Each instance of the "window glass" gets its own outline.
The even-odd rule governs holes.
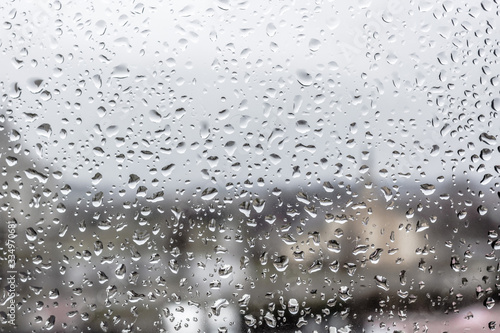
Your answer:
[[[263,1],[226,0],[174,1],[58,1],[13,0],[0,3],[1,102],[0,107],[0,259],[0,319],[2,332],[175,332],[450,332],[495,330],[500,323],[499,300],[499,148],[497,139],[500,126],[498,10],[497,1]]]

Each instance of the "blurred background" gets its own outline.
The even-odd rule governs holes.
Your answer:
[[[0,106],[1,224],[1,332],[57,331],[148,332],[415,332],[496,330],[498,323],[499,267],[498,116],[498,10],[496,2],[357,1],[339,2],[198,1],[191,4],[178,1],[26,1],[0,3],[1,102]],[[9,294],[9,229],[15,229],[16,295]],[[16,305],[16,327],[9,324],[7,306],[13,298]]]

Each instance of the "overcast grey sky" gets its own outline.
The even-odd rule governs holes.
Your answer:
[[[3,20],[28,23],[2,30],[3,89],[12,97],[3,107],[13,109],[16,122],[9,124],[21,132],[23,145],[38,166],[52,165],[53,170],[61,170],[66,181],[86,184],[98,172],[104,176],[98,187],[120,186],[128,181],[130,173],[136,174],[148,183],[155,177],[165,189],[187,183],[205,188],[214,182],[220,185],[264,178],[266,183],[305,182],[317,180],[350,181],[364,174],[366,165],[372,178],[383,180],[385,168],[388,178],[433,183],[440,174],[448,178],[457,150],[472,142],[480,149],[479,134],[490,131],[499,122],[490,115],[491,86],[475,90],[482,74],[480,64],[472,64],[474,56],[466,50],[478,51],[480,38],[465,45],[463,35],[487,29],[487,24],[497,25],[498,19],[484,11],[477,14],[473,5],[455,2],[441,7],[428,2],[365,1],[347,2],[319,1],[316,7],[293,1],[198,1],[190,5],[180,1],[152,1],[144,5],[110,1],[70,2],[60,6],[30,1],[21,8],[3,8]],[[460,176],[467,169],[467,163],[457,163],[456,174]],[[464,94],[469,89],[479,94],[479,98]],[[483,15],[484,19],[466,20],[472,15]],[[479,114],[484,114],[487,119],[478,122]],[[467,72],[462,69],[463,63],[470,64]],[[482,99],[481,105],[473,106],[476,99]]]

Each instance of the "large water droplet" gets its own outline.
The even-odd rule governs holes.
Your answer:
[[[217,189],[213,188],[209,187],[211,188],[206,188],[202,193],[201,198],[204,200],[211,200],[216,197],[218,193]]]
[[[295,73],[297,74],[297,79],[300,84],[304,86],[310,86],[313,82],[313,77],[308,73],[304,70],[299,70]]]
[[[35,94],[41,92],[43,89],[43,79],[39,78],[29,78],[27,82],[27,88],[30,92]]]
[[[211,306],[212,313],[217,316],[219,316],[221,313],[221,309],[229,306],[229,301],[228,303],[227,299],[219,299],[213,303],[215,304]]]
[[[273,264],[277,271],[282,272],[283,272],[287,269],[289,264],[289,260],[287,256],[282,255],[282,256],[277,257],[274,261]]]
[[[34,241],[36,240],[38,235],[36,231],[31,227],[28,227],[26,231],[26,237],[28,241]]]
[[[310,38],[309,44],[308,46],[311,51],[314,52],[318,51],[321,45],[321,43],[318,39],[312,38],[311,40]]]
[[[384,291],[388,291],[389,290],[389,286],[388,285],[387,280],[384,276],[378,275],[376,277],[375,275],[375,280],[377,287],[378,287],[384,290]]]
[[[50,137],[52,133],[52,128],[50,124],[46,123],[44,123],[37,127],[36,132],[39,135],[47,138],[51,138]]]
[[[426,195],[430,195],[434,193],[435,191],[435,186],[431,184],[423,184],[420,186],[422,193],[424,193]]]

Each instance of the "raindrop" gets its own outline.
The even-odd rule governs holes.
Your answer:
[[[288,309],[290,313],[290,314],[294,315],[298,313],[299,309],[299,304],[297,300],[298,299],[292,298],[288,300]]]
[[[295,127],[297,131],[298,132],[302,134],[306,133],[310,131],[310,127],[307,122],[306,120],[300,120],[295,123],[296,127]]]
[[[112,137],[116,136],[119,132],[119,127],[115,125],[111,125],[106,128],[105,133],[107,137]]]
[[[56,288],[51,290],[50,290],[48,295],[50,299],[56,299],[58,298],[60,294],[58,289]]]
[[[416,230],[416,232],[421,232],[427,230],[429,228],[429,224],[427,222],[418,220],[420,221],[417,221]]]
[[[257,213],[261,213],[263,210],[265,206],[265,200],[257,198],[255,198],[252,203],[254,208]]]
[[[102,36],[103,35],[105,34],[107,26],[106,22],[104,20],[100,20],[95,23],[96,28],[95,30],[97,34]]]
[[[217,300],[213,303],[215,304],[211,306],[212,313],[217,316],[219,316],[221,313],[222,308],[226,308],[229,306],[229,302],[225,299],[222,298]]]
[[[285,244],[290,245],[292,245],[296,243],[298,241],[290,234],[285,234],[281,236],[281,238]]]
[[[315,260],[308,269],[307,271],[308,273],[309,274],[320,271],[322,270],[323,264],[322,260]]]
[[[50,101],[48,100],[52,99],[52,95],[49,91],[45,90],[40,93],[40,99],[43,101]]]
[[[300,84],[304,86],[309,86],[313,83],[313,79],[311,75],[304,70],[298,70],[297,73],[297,79]]]
[[[115,67],[114,68],[112,72],[112,77],[119,79],[123,79],[129,77],[130,73],[130,71],[127,67],[127,66],[123,64]]]
[[[478,213],[482,216],[486,214],[487,214],[488,210],[487,207],[486,207],[482,205],[480,205],[477,209]]]
[[[494,176],[488,173],[489,174],[485,174],[480,182],[481,185],[485,185],[489,183],[493,178],[494,180]]]
[[[28,227],[26,231],[26,237],[28,240],[29,241],[34,241],[36,240],[38,235],[36,231],[31,227]]]
[[[341,247],[339,243],[335,240],[329,240],[327,243],[327,249],[332,252],[339,253],[341,249]]]
[[[251,297],[252,296],[248,294],[244,294],[238,301],[238,305],[241,307],[247,307],[249,305]]]
[[[97,89],[103,88],[102,87],[102,80],[100,76],[100,75],[97,74],[92,77],[92,81]]]
[[[393,194],[392,195],[392,190],[386,186],[382,186],[384,187],[381,187],[381,189],[384,195],[386,201],[388,202],[392,198]]]
[[[496,137],[487,133],[482,133],[479,137],[480,141],[485,143],[489,145],[496,145],[497,141],[496,142]]]
[[[330,30],[334,30],[340,25],[341,21],[338,17],[335,16],[330,18],[327,21],[327,25]]]
[[[277,321],[275,317],[271,312],[267,312],[265,316],[264,315],[264,319],[268,327],[269,326],[271,328],[275,328],[277,324]]]
[[[485,148],[481,150],[480,154],[480,158],[484,161],[489,161],[491,158],[494,152],[494,150],[486,148]]]
[[[137,185],[139,183],[140,179],[136,174],[131,174],[129,175],[128,186],[132,189],[134,189]]]
[[[378,248],[369,256],[369,260],[374,264],[377,264],[379,262],[381,255],[384,249]]]
[[[424,193],[426,195],[432,195],[435,191],[435,186],[431,184],[423,184],[420,186],[422,193]]]
[[[98,240],[94,242],[94,253],[98,256],[102,253],[103,249],[103,243],[99,240]]]
[[[180,266],[177,261],[176,259],[171,259],[170,261],[169,259],[168,266],[169,268],[172,273],[177,274],[179,272]]]
[[[124,264],[120,264],[116,270],[115,271],[115,276],[119,279],[123,279],[125,277],[126,271],[126,266]]]
[[[142,245],[146,243],[149,240],[150,236],[149,232],[148,232],[144,230],[136,230],[133,235],[132,238],[134,242],[138,245]]]
[[[339,297],[343,302],[350,300],[352,297],[352,295],[350,291],[350,288],[346,286],[341,286],[339,289]]]
[[[275,25],[273,23],[269,23],[266,28],[266,32],[269,37],[273,37],[276,33],[277,30]]]
[[[92,199],[92,205],[95,207],[100,207],[102,205],[103,201],[103,191],[96,193]]]
[[[221,277],[222,278],[228,278],[231,274],[233,272],[233,268],[231,265],[227,264],[223,265],[219,268],[218,273]]]
[[[27,89],[32,93],[37,94],[35,93],[40,93],[43,89],[43,79],[39,78],[30,78],[27,82]]]
[[[287,256],[286,256],[283,255],[276,258],[273,263],[274,266],[278,272],[283,272],[287,269],[289,264],[289,260]]]
[[[163,176],[166,177],[170,176],[175,167],[175,163],[174,165],[173,163],[163,167],[161,170]]]
[[[488,297],[484,302],[484,306],[489,310],[493,308],[495,304],[495,301],[492,297]]]
[[[337,273],[340,267],[340,263],[336,260],[331,263],[330,262],[329,268],[333,273]]]
[[[201,197],[204,200],[211,200],[213,199],[217,196],[218,192],[215,188],[210,188],[212,187],[208,188],[207,188],[202,192]]]
[[[246,325],[250,327],[253,327],[257,322],[257,321],[253,315],[249,314],[248,314],[244,316],[244,320]]]
[[[97,272],[98,276],[98,280],[100,284],[104,284],[104,283],[108,282],[109,279],[108,278],[104,272],[100,271]]]
[[[180,119],[184,117],[186,113],[186,110],[183,108],[179,108],[175,110],[174,115],[175,119],[179,120]]]
[[[397,63],[398,59],[398,57],[393,53],[391,53],[387,55],[386,60],[389,64],[394,65]]]
[[[145,295],[143,294],[138,293],[132,290],[128,290],[130,291],[127,291],[127,295],[128,299],[131,303],[135,303],[141,301],[145,298]]]
[[[384,290],[384,291],[388,291],[389,290],[389,286],[388,285],[387,280],[384,276],[378,275],[376,277],[375,275],[375,280],[377,287],[378,287]]]
[[[29,179],[36,179],[40,182],[43,183],[45,183],[49,177],[46,175],[36,170],[32,169],[28,169],[24,171],[24,172],[28,178]]]
[[[56,317],[54,315],[50,315],[48,319],[46,320],[45,325],[45,330],[49,330],[53,329],[55,325]]]
[[[159,112],[155,110],[150,110],[149,113],[149,120],[155,123],[157,123],[161,122],[162,118],[161,114]]]
[[[311,51],[314,52],[318,51],[321,45],[321,43],[318,39],[312,38],[311,38],[308,46]]]
[[[50,137],[52,133],[52,128],[49,123],[44,123],[37,127],[36,132],[39,136],[44,136],[42,137],[50,138]]]
[[[494,98],[491,102],[491,107],[496,111],[500,111],[500,98]]]

